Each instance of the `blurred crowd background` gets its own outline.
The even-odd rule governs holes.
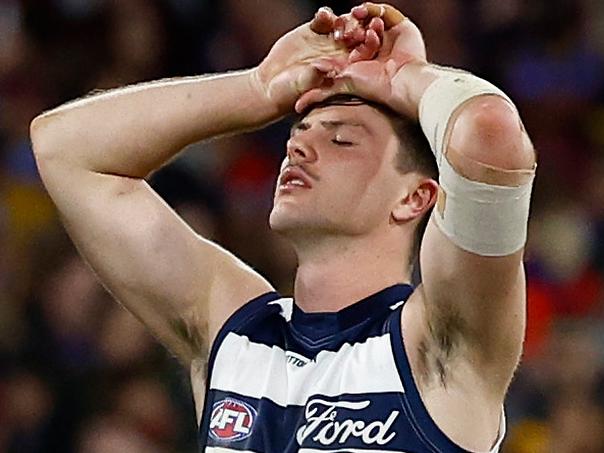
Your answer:
[[[192,452],[196,450],[196,423],[186,372],[148,336],[143,327],[104,292],[66,237],[38,177],[28,135],[29,122],[39,112],[89,92],[157,78],[199,74],[250,67],[258,63],[279,35],[310,18],[320,4],[327,4],[340,14],[350,9],[354,2],[295,0],[0,0],[0,453],[79,452],[85,453]],[[392,0],[422,28],[432,62],[463,67],[502,86],[517,103],[540,156],[527,251],[529,328],[523,362],[507,401],[508,431],[505,453],[603,453],[604,444],[604,3],[600,0]],[[291,249],[266,228],[275,177],[284,149],[288,127],[278,124],[257,133],[195,145],[151,178],[156,189],[198,232],[228,247],[268,277],[281,291],[290,295],[295,262]]]

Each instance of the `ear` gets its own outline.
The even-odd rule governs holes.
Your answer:
[[[391,215],[393,220],[397,223],[402,223],[411,221],[421,216],[431,208],[433,207],[436,201],[439,187],[436,181],[430,178],[418,175],[416,179],[409,185],[409,192],[401,198],[392,211]]]

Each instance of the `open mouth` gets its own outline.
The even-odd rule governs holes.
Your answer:
[[[310,179],[300,168],[292,167],[287,167],[283,172],[279,180],[279,190],[290,190],[298,188],[305,188],[310,189],[312,186]]]

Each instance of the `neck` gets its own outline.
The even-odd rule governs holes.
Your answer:
[[[338,311],[386,287],[399,283],[409,283],[411,278],[411,267],[409,263],[410,245],[383,239],[362,237],[335,237],[331,236],[307,243],[295,245],[299,263],[295,279],[294,296],[297,305],[306,312],[333,312]]]

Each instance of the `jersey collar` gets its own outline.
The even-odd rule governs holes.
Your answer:
[[[410,284],[397,284],[386,288],[336,312],[320,312],[306,313],[294,303],[293,308],[291,322],[295,329],[309,339],[317,340],[337,334],[364,323],[386,315],[406,301],[414,289]]]

